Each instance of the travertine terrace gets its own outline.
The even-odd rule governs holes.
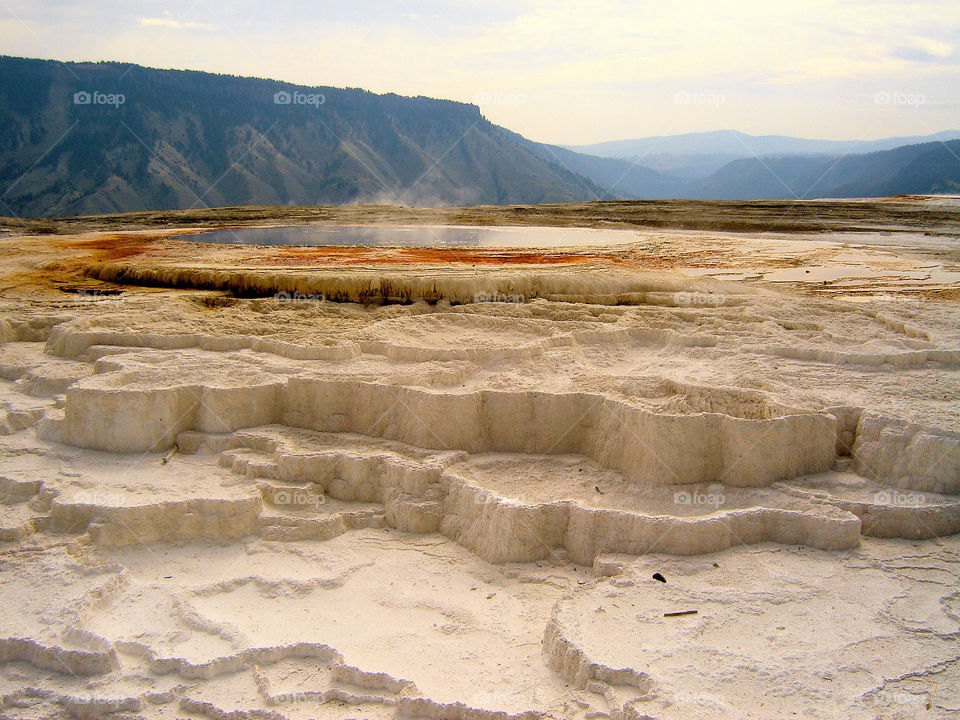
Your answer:
[[[351,208],[289,215],[285,221],[588,225],[632,229],[631,242],[613,247],[512,249],[230,247],[187,243],[176,236],[215,223],[216,217],[86,219],[33,226],[12,222],[0,243],[0,564],[0,718],[432,718],[443,720],[534,718],[960,718],[960,249],[960,206],[939,199],[907,198],[883,203],[805,204],[789,219],[777,208],[664,204],[657,228],[616,208],[426,211]],[[222,224],[249,224],[224,210]]]

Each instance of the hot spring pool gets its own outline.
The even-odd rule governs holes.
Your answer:
[[[634,242],[639,238],[636,230],[504,226],[500,227],[450,226],[318,225],[285,226],[217,229],[177,236],[181,239],[197,242],[224,244],[312,246],[391,246],[446,247],[523,247],[609,246]]]

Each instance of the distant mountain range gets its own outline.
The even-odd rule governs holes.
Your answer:
[[[685,197],[739,200],[762,198],[776,199],[832,197],[836,198],[888,196],[898,194],[960,194],[960,139],[899,147],[893,150],[841,157],[817,157],[801,156],[740,159],[729,163],[709,177],[688,186]]]
[[[123,63],[73,63],[0,57],[0,215],[57,216],[141,210],[258,204],[310,204],[391,203],[411,205],[540,203],[582,200],[604,192],[591,181],[519,144],[514,134],[487,121],[475,105],[425,98],[375,94],[360,89],[310,88],[269,80],[191,72],[150,69]]]
[[[358,89],[297,86],[276,81],[187,71],[157,70],[124,63],[67,63],[0,56],[0,214],[41,217],[231,205],[386,203],[416,205],[523,204],[625,198],[770,199],[873,196],[900,193],[960,193],[960,132],[865,142],[808,140],[777,136],[756,137],[730,131],[646,138],[570,148],[537,143],[487,121],[475,105],[428,98],[376,94]]]
[[[674,198],[727,200],[874,197],[896,194],[960,194],[960,139],[903,146],[890,150],[860,154],[838,155],[773,155],[731,159],[727,156],[697,155],[677,156],[673,167],[663,161],[658,170],[634,160],[586,156],[570,151],[566,154],[539,146],[533,151],[559,159],[570,169],[589,178],[606,189],[604,197],[663,199]],[[687,158],[690,164],[682,165],[682,158]]]
[[[692,133],[604,142],[590,145],[564,146],[576,152],[604,157],[629,158],[639,158],[654,155],[695,156],[724,155],[730,157],[746,157],[770,155],[831,155],[862,154],[922,143],[960,139],[960,131],[948,131],[922,136],[894,137],[870,141],[850,140],[817,140],[775,135],[755,136],[732,130],[721,130],[712,132]]]
[[[776,199],[833,197],[867,197],[901,193],[960,193],[960,131],[947,131],[924,136],[895,137],[869,141],[845,141],[815,140],[782,136],[753,136],[731,130],[663,136],[565,147],[572,154],[564,156],[569,167],[607,188],[607,192],[629,197],[713,199]],[[599,169],[595,160],[585,164],[576,157],[579,152],[609,163]],[[610,182],[611,174],[621,178],[618,182]],[[638,170],[656,171],[656,176]]]

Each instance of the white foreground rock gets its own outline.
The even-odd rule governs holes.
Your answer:
[[[775,718],[960,718],[960,374],[960,319],[950,303],[882,309],[733,284],[711,296],[678,275],[656,280],[561,271],[541,277],[501,272],[495,292],[522,289],[537,300],[523,303],[469,302],[484,278],[415,282],[417,292],[448,292],[440,303],[381,306],[232,298],[199,292],[137,291],[93,302],[45,296],[0,307],[0,718],[432,718],[436,720]],[[320,279],[346,296],[362,291],[328,272]],[[402,272],[369,281],[403,295]],[[285,282],[280,270],[256,282]]]

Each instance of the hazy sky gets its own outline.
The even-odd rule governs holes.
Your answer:
[[[536,140],[558,143],[584,143],[661,134],[732,128],[755,134],[781,134],[834,139],[873,138],[960,129],[960,0],[630,0],[490,0],[387,2],[360,0],[322,2],[258,1],[0,0],[0,53],[71,60],[125,60],[150,66],[194,69],[274,78],[310,85],[334,85],[477,102],[488,118]]]

